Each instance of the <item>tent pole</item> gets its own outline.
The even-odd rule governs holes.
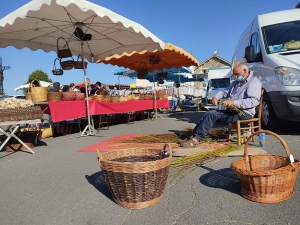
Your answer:
[[[152,68],[153,70],[152,74],[153,78],[153,83],[154,91],[153,89],[154,97],[154,118],[157,119],[157,114],[156,99],[156,95],[155,84],[154,69],[154,64],[152,64]]]
[[[94,131],[94,126],[92,126],[91,122],[89,106],[88,95],[88,91],[86,79],[86,70],[84,60],[83,42],[82,40],[81,43],[81,51],[82,59],[84,74],[85,91],[86,99],[86,107],[88,120],[88,124],[82,132],[81,136],[84,136],[95,135]]]

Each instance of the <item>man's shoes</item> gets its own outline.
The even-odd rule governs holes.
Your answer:
[[[196,138],[194,138],[190,139],[180,140],[179,143],[180,147],[188,148],[192,148],[197,147],[201,144],[200,143]]]

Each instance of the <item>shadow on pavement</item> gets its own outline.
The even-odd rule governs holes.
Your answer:
[[[280,128],[279,128],[276,130],[274,132],[280,135],[300,135],[300,131],[299,126],[300,128],[300,124],[299,122],[283,121],[282,122]]]
[[[199,178],[200,183],[204,185],[209,187],[222,189],[236,194],[240,194],[240,184],[238,179],[235,173],[232,169],[228,168],[221,169],[219,170],[215,170],[211,168],[204,166],[199,166],[202,168],[209,171],[209,172],[203,175]]]
[[[90,184],[92,185],[100,192],[109,199],[114,202],[113,198],[109,189],[105,182],[102,171],[98,171],[100,172],[95,173],[90,176],[89,175],[85,175],[85,177]]]

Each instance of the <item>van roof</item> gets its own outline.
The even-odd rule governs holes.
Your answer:
[[[262,14],[257,16],[258,22],[259,23],[261,27],[275,24],[287,22],[292,21],[300,20],[300,9],[296,8],[294,9],[278,11],[264,14]]]

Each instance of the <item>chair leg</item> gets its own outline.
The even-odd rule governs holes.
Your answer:
[[[241,136],[240,123],[241,122],[237,121],[237,131],[238,145],[239,147],[241,144]]]
[[[255,132],[253,126],[254,128],[254,122],[251,122],[251,134],[253,134]],[[254,140],[254,137],[252,137],[252,142],[256,142]]]

